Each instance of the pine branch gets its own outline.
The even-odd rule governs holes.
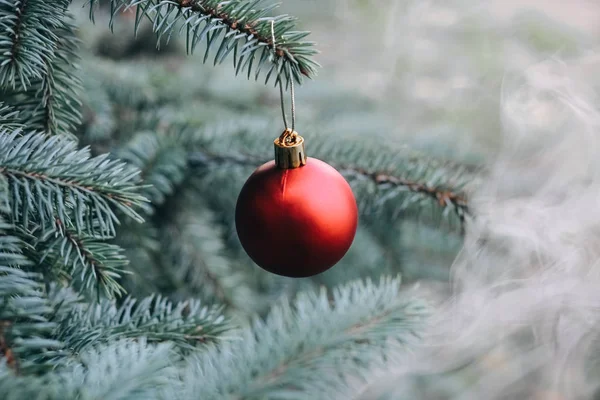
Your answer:
[[[125,255],[130,262],[128,268],[132,273],[125,276],[121,283],[128,293],[134,293],[139,297],[148,296],[157,293],[168,294],[171,292],[162,290],[165,286],[169,286],[170,280],[165,278],[169,271],[164,269],[161,263],[160,257],[163,246],[161,234],[162,230],[158,228],[152,219],[150,219],[141,224],[130,221],[125,221],[119,228],[119,234],[114,240],[115,243],[125,250]],[[199,293],[192,293],[190,297],[195,297]]]
[[[5,103],[0,102],[0,130],[14,130],[22,127],[22,123],[19,117],[19,112],[9,105],[3,104]]]
[[[385,279],[379,285],[358,282],[344,286],[330,293],[323,290],[318,293],[309,292],[300,296],[292,303],[284,302],[275,307],[265,322],[258,321],[243,333],[243,340],[224,344],[221,348],[191,359],[184,380],[184,399],[243,399],[278,398],[329,398],[324,392],[314,397],[306,395],[316,388],[326,389],[334,393],[340,377],[357,376],[368,369],[372,361],[383,356],[390,357],[415,341],[424,318],[424,309],[418,303],[404,299],[399,294],[399,280]]]
[[[242,311],[249,313],[256,309],[258,296],[248,284],[247,279],[238,266],[226,256],[222,230],[216,222],[215,217],[196,195],[195,191],[179,192],[175,202],[165,205],[177,211],[163,220],[161,240],[162,245],[160,257],[164,279],[168,286],[163,288],[180,298],[185,298],[199,293],[206,302],[226,305],[228,311],[234,313]]]
[[[40,376],[34,375],[17,375],[8,365],[0,363],[0,392],[3,400],[21,400],[25,399],[48,400],[74,400],[76,395],[69,387],[69,380],[59,375],[51,373]]]
[[[31,373],[46,369],[52,365],[50,361],[52,357],[57,355],[56,351],[60,349],[61,343],[50,338],[55,325],[46,318],[52,310],[44,292],[41,276],[26,272],[20,269],[29,267],[31,263],[23,254],[22,249],[26,244],[16,237],[5,233],[12,229],[11,225],[4,223],[0,218],[0,359],[4,359],[7,365],[17,373]]]
[[[10,192],[8,179],[4,176],[0,175],[0,215],[2,214],[6,215],[6,214],[10,213],[10,200],[9,198]]]
[[[0,0],[0,88],[15,88],[19,86],[23,89],[28,89],[32,79],[41,79],[45,72],[46,66],[53,57],[57,39],[54,29],[59,26],[70,1],[66,0],[58,0],[51,2],[43,0]]]
[[[297,285],[286,279],[269,273],[255,266],[243,249],[235,232],[234,213],[235,206],[240,187],[248,175],[248,168],[225,164],[218,164],[213,167],[200,169],[188,166],[190,178],[185,181],[186,197],[178,196],[182,200],[186,215],[182,215],[181,224],[194,232],[190,237],[197,238],[199,245],[194,245],[192,240],[188,248],[197,252],[202,259],[206,260],[207,274],[202,287],[203,293],[219,293],[215,300],[228,305],[230,309],[263,314],[270,308],[273,300],[281,296],[282,292],[293,293]],[[202,277],[205,275],[191,271],[191,277]],[[163,243],[169,243],[174,237],[165,236]],[[211,232],[218,232],[217,241]],[[176,229],[177,223],[170,229]],[[204,263],[198,266],[204,269]],[[176,246],[173,250],[178,251]]]
[[[433,225],[439,225],[442,220],[452,227],[456,222],[462,229],[465,218],[469,212],[466,190],[469,185],[474,184],[476,175],[463,166],[441,161],[404,149],[395,149],[375,143],[366,144],[352,140],[333,140],[326,135],[320,135],[309,130],[307,148],[310,156],[324,160],[342,172],[352,185],[362,214],[381,214],[385,219],[412,218],[421,218],[429,208]],[[255,167],[272,159],[272,147],[264,145],[264,132],[268,130],[269,120],[242,120],[238,122],[217,123],[191,133],[186,128],[181,129],[182,140],[187,141],[190,152],[190,162],[199,168],[207,168],[220,165],[243,165]],[[243,148],[245,153],[231,152],[232,148]]]
[[[86,75],[91,77],[98,90],[105,92],[116,111],[127,109],[132,109],[136,110],[165,103],[172,103],[176,101],[176,97],[172,94],[165,98],[160,89],[164,89],[162,85],[158,85],[155,79],[158,75],[156,71],[156,66],[151,63],[133,63],[108,61],[98,57],[94,57],[89,60],[84,60],[84,68]]]
[[[107,95],[117,111],[125,109],[139,111],[149,110],[154,112],[158,106],[179,114],[182,109],[185,113],[185,120],[189,121],[198,119],[198,109],[188,113],[187,109],[199,103],[205,108],[218,109],[222,111],[233,111],[237,116],[241,112],[255,110],[258,101],[272,89],[261,86],[232,82],[227,71],[198,64],[197,60],[190,57],[181,60],[175,65],[158,64],[144,59],[136,59],[117,62],[98,57],[87,56],[83,64],[86,75],[86,85],[91,86],[95,97],[102,92]],[[95,99],[90,92],[88,102]],[[215,75],[220,77],[215,83]]]
[[[10,186],[11,216],[14,222],[27,227],[30,221],[38,224],[46,231],[56,229],[55,222],[58,218],[66,228],[74,228],[77,234],[85,233],[107,237],[114,237],[117,220],[115,209],[138,221],[144,221],[133,208],[142,205],[145,199],[137,193],[136,180],[139,172],[118,161],[108,160],[107,155],[91,158],[88,149],[77,150],[75,143],[58,136],[48,138],[40,134],[31,133],[22,136],[19,131],[12,132],[2,131],[0,135],[0,175],[7,178]]]
[[[174,367],[176,359],[169,344],[163,343],[154,346],[148,344],[144,338],[139,338],[135,340],[122,340],[88,350],[80,356],[81,366],[69,374],[70,387],[75,387],[80,395],[76,398],[116,400],[127,399],[160,400],[172,398],[178,380],[177,371]]]
[[[44,72],[41,78],[32,80],[30,86],[25,90],[9,90],[2,94],[6,101],[17,109],[21,120],[28,130],[42,131],[50,135],[63,134],[73,134],[81,119],[79,92],[81,88],[81,81],[77,73],[78,49],[78,39],[76,35],[74,25],[67,21],[65,16],[60,25],[51,30],[56,39],[53,57],[44,62]]]
[[[140,276],[153,275],[156,286],[152,289],[181,299],[200,294],[203,300],[210,303],[215,302],[227,306],[228,311],[238,312],[254,310],[256,294],[247,286],[247,279],[225,255],[224,235],[216,219],[198,195],[194,177],[188,164],[185,144],[178,135],[163,135],[146,132],[140,132],[115,155],[141,169],[143,182],[151,185],[144,194],[152,200],[152,224],[161,228],[156,231],[159,237],[151,237],[155,230],[139,229],[121,231],[120,237],[127,237],[125,246],[139,255],[139,250],[145,248],[153,253],[144,258],[153,259],[154,268],[146,262],[133,262],[131,268]],[[149,246],[142,244],[157,242],[160,246]],[[134,275],[133,280],[141,280]]]
[[[159,296],[151,296],[138,301],[129,297],[118,307],[114,301],[103,300],[98,304],[80,304],[62,315],[56,335],[57,339],[63,341],[66,347],[76,353],[82,352],[93,346],[127,338],[134,339],[143,337],[150,343],[168,342],[184,350],[193,350],[217,341],[229,328],[229,322],[221,313],[219,308],[205,306],[196,300],[174,303]]]
[[[385,202],[393,205],[393,218],[396,219],[400,216],[406,216],[406,210],[411,206],[415,207],[415,203],[426,202],[439,210],[444,218],[451,212],[455,214],[462,227],[470,213],[467,198],[463,188],[469,181],[471,174],[457,166],[450,165],[446,167],[424,157],[420,159],[401,160],[419,164],[420,171],[397,172],[399,168],[378,170],[376,166],[368,168],[354,166],[341,162],[329,162],[337,169],[351,182],[359,180],[368,180],[377,191],[375,199],[371,189],[362,202],[358,199],[363,208],[363,212],[377,212]],[[202,151],[188,153],[189,161],[192,166],[203,168],[217,167],[221,165],[240,165],[249,167],[256,166],[268,161],[268,158],[260,158],[251,154],[242,155]],[[450,177],[454,179],[456,187],[448,184],[445,179]],[[431,180],[431,175],[438,173],[437,182]],[[404,201],[398,201],[401,194],[405,195]],[[461,180],[458,176],[464,173],[465,178]],[[444,172],[449,172],[453,176],[448,176]]]
[[[95,143],[109,139],[115,128],[115,110],[113,110],[113,105],[106,89],[100,81],[86,70],[86,78],[83,84],[82,99],[82,123],[77,133],[83,143]]]
[[[176,360],[173,356],[171,347],[167,344],[161,344],[157,346],[148,345],[144,338],[134,341],[124,340],[93,348],[83,353],[67,367],[42,376],[16,376],[7,368],[0,364],[0,390],[3,400],[20,400],[25,399],[48,400],[72,400],[91,399],[114,400],[162,400],[172,398],[178,387],[177,371],[174,366]]]
[[[395,176],[385,172],[374,171],[370,171],[360,168],[347,167],[343,165],[337,166],[343,174],[356,178],[362,177],[370,179],[380,188],[387,188],[394,187],[428,197],[435,201],[440,208],[444,210],[450,209],[455,212],[462,222],[464,222],[465,217],[469,212],[467,201],[464,193],[442,186],[433,186],[424,180],[420,181],[407,179],[403,177]]]
[[[168,41],[173,34],[186,30],[186,50],[192,54],[199,43],[206,41],[207,45],[204,57],[204,63],[209,59],[211,49],[218,48],[214,56],[213,64],[220,64],[232,52],[236,74],[245,69],[249,80],[253,74],[256,81],[264,68],[266,72],[265,84],[269,82],[271,76],[276,76],[276,81],[283,80],[288,86],[292,78],[301,85],[304,76],[311,78],[316,75],[316,71],[319,66],[312,58],[316,53],[313,47],[314,43],[303,40],[310,32],[295,31],[295,19],[287,15],[272,17],[267,16],[277,5],[265,5],[263,0],[235,0],[231,1],[213,0],[110,0],[112,13],[111,27],[118,12],[135,7],[136,15],[135,31],[145,16],[151,21],[160,42],[164,37]],[[271,29],[271,21],[275,21],[275,51],[273,47]],[[94,7],[101,0],[90,0],[90,15],[93,19]]]
[[[175,187],[183,181],[187,165],[186,151],[182,143],[165,136],[142,132],[134,136],[129,143],[116,152],[115,156],[141,170],[141,178],[147,186],[143,189],[142,193],[155,207],[163,204],[166,198],[174,192]]]
[[[56,223],[57,231],[53,233],[51,238],[44,240],[35,247],[40,257],[39,265],[47,264],[50,268],[44,268],[48,270],[57,269],[66,274],[73,283],[79,292],[89,294],[96,290],[102,290],[107,297],[111,298],[126,293],[118,281],[122,276],[128,272],[125,268],[129,263],[121,248],[113,244],[107,243],[98,238],[78,235],[67,228],[57,218]]]

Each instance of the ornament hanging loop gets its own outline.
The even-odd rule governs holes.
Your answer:
[[[300,137],[297,132],[293,131],[292,129],[286,128],[286,130],[280,135],[279,140],[280,143],[287,146],[292,146],[296,144],[299,140]]]
[[[281,109],[285,130],[278,138],[274,140],[275,158],[275,163],[278,168],[283,169],[291,169],[298,168],[306,164],[307,159],[304,144],[304,140],[295,130],[296,111],[295,108],[295,97],[293,77],[290,76],[291,108],[291,127],[289,127],[285,110],[284,91],[282,79],[278,78],[279,82]],[[273,63],[277,58],[277,51],[274,25],[275,21],[271,19],[271,28],[273,52]]]
[[[291,103],[291,131],[295,131],[296,113],[295,97],[295,93],[293,77],[291,75],[289,81],[290,85]],[[281,108],[284,125],[286,130],[290,128],[288,125],[287,116],[285,110],[284,91],[282,79],[278,78],[279,82],[280,98]],[[274,25],[275,27],[275,21],[271,19],[271,32],[272,36],[273,56],[273,61],[277,60],[277,52],[275,32]]]

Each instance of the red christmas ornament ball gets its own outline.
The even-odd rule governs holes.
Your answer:
[[[358,213],[356,202],[350,186],[338,171],[326,163],[317,159],[308,157],[305,165],[297,168],[283,169],[277,167],[275,161],[268,162],[261,166],[252,174],[243,187],[237,201],[235,219],[238,236],[244,249],[253,261],[262,268],[277,275],[296,278],[312,276],[324,272],[334,265],[346,254],[352,243],[357,229]]]

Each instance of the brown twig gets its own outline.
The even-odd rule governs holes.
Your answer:
[[[220,11],[221,6],[219,4],[215,7],[210,6],[206,0],[175,0],[181,8],[188,8],[195,12],[207,14],[214,18],[220,19],[222,23],[232,29],[253,37],[259,41],[268,45],[268,47],[273,48],[273,42],[270,35],[262,35],[256,28],[256,23],[248,22],[240,23],[239,21]],[[275,51],[278,57],[289,57],[283,49],[279,48],[278,47]],[[309,73],[301,67],[300,72],[309,78]],[[292,52],[289,52],[293,57]]]
[[[18,361],[7,340],[6,335],[7,331],[11,328],[11,321],[0,321],[0,353],[6,360],[6,364],[18,374],[19,370]]]
[[[17,66],[19,65],[16,62],[16,56],[19,44],[21,37],[21,30],[23,22],[23,15],[25,11],[27,4],[27,0],[23,0],[20,6],[17,10],[16,14],[18,15],[15,25],[12,31],[14,39],[11,49],[10,54],[10,63]]]
[[[83,259],[87,263],[91,266],[94,271],[94,275],[99,278],[99,282],[106,283],[104,274],[103,273],[103,266],[101,262],[94,257],[92,253],[87,250],[81,240],[70,232],[62,223],[59,218],[54,220],[58,228],[62,233],[66,239],[73,244]]]
[[[454,206],[461,221],[464,222],[465,215],[470,213],[467,199],[465,195],[447,188],[430,186],[424,183],[407,179],[383,172],[377,171],[371,171],[361,168],[350,167],[338,165],[337,168],[341,171],[345,171],[368,178],[380,185],[388,184],[393,186],[404,187],[412,192],[422,194],[435,200],[440,207]],[[256,165],[260,161],[252,157],[239,157],[235,158],[227,156],[218,155],[207,152],[191,153],[190,162],[194,165],[206,165],[210,162],[215,162],[219,163],[226,162],[244,165]]]
[[[85,186],[73,181],[65,180],[48,176],[41,173],[23,171],[4,167],[0,167],[0,174],[6,175],[19,176],[31,179],[37,179],[53,183],[59,186],[74,188],[89,193],[97,193],[129,206],[132,204],[127,200],[118,195],[89,186]]]
[[[402,186],[413,192],[424,194],[436,200],[441,207],[445,207],[452,205],[468,214],[468,204],[466,198],[462,195],[451,190],[437,187],[432,187],[420,182],[414,181],[380,172],[372,172],[362,169],[352,169],[344,168],[358,174],[368,177],[378,184],[389,184],[395,186]]]
[[[221,21],[231,29],[240,31],[241,32],[255,37],[260,41],[267,44],[271,47],[274,45],[270,36],[262,36],[255,28],[255,23],[247,23],[239,24],[239,21],[231,18],[227,14],[220,12],[221,5],[217,5],[217,7],[210,7],[205,0],[176,0],[181,8],[189,8],[193,11],[211,15],[212,17],[220,19]],[[277,54],[280,58],[286,56],[281,49],[277,49]]]

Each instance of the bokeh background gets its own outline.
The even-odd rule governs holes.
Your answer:
[[[319,77],[297,89],[298,130],[310,143],[312,137],[335,141],[380,144],[400,153],[410,149],[460,165],[471,175],[466,188],[487,224],[475,225],[464,240],[456,220],[422,210],[416,218],[406,206],[399,215],[392,204],[384,208],[394,222],[386,225],[380,217],[365,217],[355,246],[339,265],[316,279],[317,284],[332,286],[357,278],[400,272],[407,288],[439,305],[438,323],[426,341],[430,346],[389,370],[372,372],[383,380],[371,388],[357,387],[358,398],[423,399],[589,399],[594,380],[593,367],[580,371],[583,355],[598,350],[587,341],[576,358],[565,358],[576,346],[565,345],[564,339],[584,337],[589,325],[574,325],[558,334],[553,330],[561,317],[573,317],[573,312],[559,308],[573,299],[576,313],[584,312],[593,326],[598,298],[586,284],[598,282],[593,263],[597,258],[595,153],[600,62],[600,2],[591,0],[541,1],[285,0],[278,11],[298,16],[300,29],[310,30],[321,52]],[[112,34],[107,32],[108,12],[96,15],[96,25],[86,22],[87,10],[74,4],[73,10],[80,23],[83,45],[93,57],[82,57],[81,67],[85,90],[83,140],[98,154],[126,142],[125,133],[144,131],[137,112],[145,104],[161,104],[146,116],[189,125],[192,131],[227,126],[263,126],[266,155],[281,126],[278,90],[234,74],[229,62],[217,67],[202,62],[203,54],[187,56],[180,39],[173,37],[156,52],[156,40],[147,27],[133,40],[131,14],[119,15]],[[265,311],[274,298],[313,286],[315,280],[284,281],[255,270],[235,256],[231,266],[234,298],[214,294],[244,312]],[[200,183],[220,193],[208,199],[230,209],[248,170],[214,172]],[[130,283],[138,291],[157,277],[145,266],[154,263],[160,269],[175,259],[146,263],[133,233],[129,255],[140,267],[140,280]],[[202,228],[202,219],[186,233],[210,248],[213,227]],[[235,240],[229,216],[216,213],[226,244]],[[178,295],[184,296],[206,287],[184,274],[178,278],[189,283]],[[481,255],[471,244],[484,238],[495,245]],[[198,199],[181,194],[181,202],[170,206],[190,209]],[[550,344],[567,348],[564,352],[542,352]],[[356,157],[378,157],[377,152],[357,151]],[[578,382],[579,389],[565,390],[565,382]],[[181,224],[171,232],[157,233],[177,238]],[[559,281],[573,280],[571,288],[557,287]],[[257,299],[247,293],[258,289],[266,296]],[[220,265],[224,260],[212,257],[203,263]],[[459,339],[453,327],[470,332]],[[549,342],[530,339],[549,336]],[[537,298],[542,291],[548,298]]]

